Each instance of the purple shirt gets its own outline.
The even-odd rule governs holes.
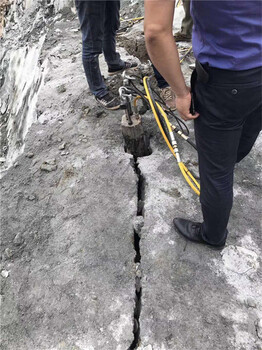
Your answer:
[[[262,1],[244,0],[226,0],[222,1],[206,0],[192,0],[191,9],[191,13],[194,22],[192,43],[194,54],[197,60],[203,64],[207,63],[212,67],[230,70],[245,70],[262,66]]]

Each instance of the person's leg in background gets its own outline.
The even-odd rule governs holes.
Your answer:
[[[102,52],[103,44],[104,27],[105,13],[105,9],[106,1],[87,1],[77,0],[76,3],[77,10],[80,23],[80,27],[82,34],[82,42],[83,48],[82,55],[83,65],[90,90],[96,97],[101,98],[108,94],[108,91],[101,74],[99,64],[99,56]]]
[[[113,74],[121,72],[125,69],[137,66],[137,62],[123,62],[116,50],[116,44],[115,40],[116,32],[119,26],[119,15],[120,1],[108,1],[76,0],[76,6],[80,22],[80,26],[82,34],[83,50],[83,64],[87,80],[91,91],[94,95],[97,102],[105,108],[112,110],[117,110],[120,106],[119,98],[115,97],[107,88],[102,77],[99,65],[99,56],[103,51],[110,70],[110,65],[114,65],[115,69]]]
[[[175,95],[174,93],[167,82],[166,81],[154,66],[155,65],[152,65],[154,72],[155,77],[157,81],[158,86],[160,90],[160,95],[163,100],[166,104],[171,110],[174,110],[176,106],[175,101]]]
[[[103,52],[107,63],[109,68],[115,68],[124,67],[125,65],[124,61],[122,61],[118,52],[116,52],[116,33],[119,28],[120,24],[120,13],[119,15],[120,7],[120,1],[106,1],[105,14],[104,36],[103,39]]]
[[[104,34],[103,47],[103,51],[106,61],[108,65],[108,69],[109,75],[112,75],[123,72],[126,69],[137,67],[137,62],[133,60],[127,62],[122,60],[121,59],[119,54],[116,50],[116,33],[119,28],[120,24],[120,1],[116,1],[110,0],[112,1],[106,1],[105,18]]]
[[[192,31],[193,24],[193,20],[190,13],[190,0],[183,0],[183,5],[185,13],[185,15],[182,21],[181,30],[174,35],[176,41],[191,41]]]

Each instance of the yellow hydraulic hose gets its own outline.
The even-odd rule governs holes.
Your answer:
[[[134,102],[133,102],[135,107],[137,107],[137,100],[141,99],[141,96],[137,96],[134,98]]]
[[[173,132],[172,127],[168,119],[166,114],[160,105],[156,102],[157,107],[159,110],[165,121],[168,128],[173,145],[171,145],[167,137],[166,136],[164,131],[160,122],[156,111],[151,97],[149,91],[147,84],[148,77],[144,77],[143,79],[144,87],[146,92],[146,96],[148,100],[153,113],[159,128],[166,143],[172,153],[177,160],[180,169],[183,175],[187,182],[194,191],[196,194],[200,195],[200,185],[181,160],[180,157],[177,147]],[[136,96],[135,100],[135,104],[138,99]]]
[[[184,176],[185,178],[186,176],[187,181],[191,187],[194,191],[195,190],[195,186],[193,184],[193,188],[191,185],[191,181],[189,182],[187,178],[187,175],[191,178],[196,185],[198,189],[199,189],[200,189],[200,185],[191,173],[187,168],[183,162],[178,162],[178,164],[181,163],[184,171],[182,172]],[[161,106],[156,102],[156,104],[160,112],[164,118],[170,134],[172,140],[172,134],[174,138],[174,136],[172,126],[168,119],[168,118],[165,112]],[[175,157],[178,158],[180,157]],[[196,191],[199,192],[198,190]],[[185,171],[185,175],[184,173]],[[196,193],[198,194],[200,193]],[[181,167],[180,168],[181,170]]]
[[[187,51],[186,51],[184,55],[180,61],[180,65],[182,63],[187,56],[191,51],[192,50],[192,46],[190,46]]]
[[[120,18],[121,22],[132,22],[133,20],[133,22],[142,20],[145,18],[143,17],[135,17],[137,18],[123,19],[121,17],[121,20]]]

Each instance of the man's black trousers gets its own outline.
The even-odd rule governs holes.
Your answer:
[[[250,151],[261,129],[262,119],[262,100],[261,96],[262,82],[262,67],[243,71],[229,71],[202,66],[197,63],[193,76],[193,91],[195,99],[195,110],[201,114],[195,121],[195,135],[198,150],[201,192],[200,199],[204,221],[201,227],[201,232],[204,239],[211,244],[219,245],[224,243],[227,237],[227,227],[233,200],[233,177],[235,164],[243,159]]]

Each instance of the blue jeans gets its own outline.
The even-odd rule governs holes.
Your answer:
[[[158,86],[160,89],[168,87],[169,85],[166,81],[154,66],[153,64],[152,66],[154,71],[155,77],[157,81]]]
[[[201,227],[202,236],[208,243],[218,245],[224,243],[227,237],[227,226],[233,202],[233,180],[235,164],[243,159],[251,150],[261,129],[262,121],[261,81],[262,73],[261,67],[244,71],[230,71],[205,67],[208,77],[208,81],[201,80],[201,71],[197,69],[193,73],[192,90],[195,96],[195,106],[200,115],[195,121],[195,133],[199,159],[200,180],[201,190],[200,199],[204,221]]]
[[[101,98],[109,93],[102,77],[99,65],[99,56],[103,51],[106,62],[109,68],[114,69],[120,69],[124,67],[124,62],[120,59],[120,55],[116,51],[116,43],[115,36],[120,24],[119,17],[120,1],[105,1],[79,0],[75,0],[82,34],[82,38],[83,50],[82,54],[83,64],[86,76],[91,92],[97,97]]]

